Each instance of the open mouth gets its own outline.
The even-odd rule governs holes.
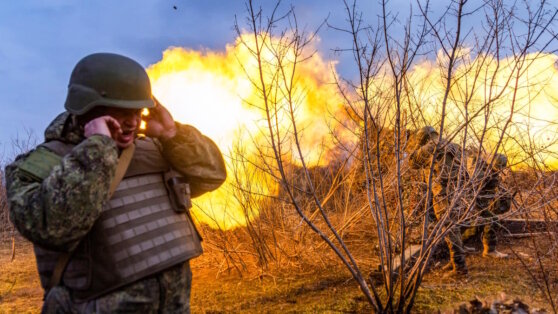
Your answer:
[[[122,134],[120,136],[121,141],[124,142],[129,142],[133,140],[134,138],[134,136],[135,130],[123,130]]]

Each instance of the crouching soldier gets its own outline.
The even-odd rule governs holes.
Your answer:
[[[169,112],[152,97],[149,78],[142,66],[129,58],[114,54],[101,53],[89,55],[78,62],[71,75],[65,107],[66,111],[55,118],[45,131],[45,141],[29,153],[20,156],[5,169],[11,220],[22,235],[33,243],[42,287],[45,291],[43,313],[93,313],[126,312],[149,313],[188,312],[191,283],[189,260],[202,253],[201,240],[189,215],[190,198],[218,188],[226,178],[224,161],[217,146],[193,127],[175,122]],[[150,108],[144,137],[137,137],[143,108]]]
[[[483,257],[505,258],[509,255],[496,251],[497,239],[496,233],[498,224],[497,221],[497,215],[507,212],[511,206],[511,195],[503,188],[501,180],[501,174],[507,165],[507,157],[501,153],[495,154],[491,167],[488,158],[483,158],[478,150],[472,150],[469,154],[469,171],[472,185],[477,194],[475,201],[475,211],[478,215],[477,223],[463,231],[463,240],[465,241],[471,238],[475,238],[482,232],[483,253]]]
[[[450,275],[466,275],[468,271],[466,264],[464,251],[461,237],[460,228],[456,223],[461,219],[461,215],[464,210],[462,202],[452,200],[457,196],[457,188],[460,175],[464,174],[460,169],[461,148],[457,145],[453,143],[440,143],[436,155],[434,155],[436,149],[438,138],[438,134],[433,127],[427,126],[420,129],[414,134],[410,140],[411,144],[409,147],[411,152],[409,159],[410,166],[419,169],[429,169],[432,157],[434,156],[434,166],[432,176],[432,192],[433,200],[432,204],[436,218],[440,221],[445,215],[449,215],[445,225],[449,228],[445,239],[449,248],[450,254],[450,263],[447,268],[451,269]],[[428,177],[427,173],[424,177]]]

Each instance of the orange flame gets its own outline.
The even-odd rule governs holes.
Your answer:
[[[470,97],[468,108],[470,118],[476,111],[481,113],[470,121],[468,138],[475,142],[473,133],[479,136],[483,129],[487,129],[484,145],[489,151],[495,149],[506,123],[510,120],[498,150],[507,155],[513,168],[522,168],[528,166],[542,166],[549,170],[558,169],[558,92],[558,71],[557,67],[558,55],[535,53],[528,55],[518,76],[514,56],[498,60],[490,56],[479,56],[473,59],[468,51],[464,51],[466,64],[457,68],[455,76],[448,100],[445,126],[448,134],[462,126],[465,120],[465,100]],[[435,63],[426,61],[417,65],[409,75],[410,83],[414,88],[411,94],[416,103],[409,106],[416,108],[420,107],[428,125],[439,125],[441,108],[445,86],[445,73],[436,66],[444,61],[439,60]],[[490,102],[490,106],[486,108],[489,97],[502,93],[500,97]],[[483,108],[489,109],[489,117],[486,122]],[[461,131],[455,141],[464,133]]]
[[[141,113],[142,119],[140,123],[140,130],[145,130],[146,128],[146,121],[142,118],[149,115],[149,110],[146,108],[144,108]]]
[[[247,47],[239,43],[254,44],[253,36],[243,35],[232,45],[227,45],[224,52],[198,51],[182,48],[170,48],[163,52],[162,60],[148,68],[154,94],[170,110],[175,120],[193,125],[215,140],[225,155],[229,176],[223,187],[196,199],[193,211],[195,218],[215,228],[228,229],[246,225],[247,219],[258,215],[257,205],[246,209],[247,200],[239,192],[237,185],[247,185],[259,195],[275,194],[277,187],[271,178],[251,164],[262,165],[257,156],[258,134],[265,133],[265,112],[249,104],[261,104],[260,93],[248,78],[258,77],[256,61]],[[502,96],[492,104],[485,146],[492,150],[499,138],[501,128],[509,116],[511,99],[515,92],[516,100],[513,119],[500,149],[518,166],[544,161],[547,166],[558,169],[558,132],[558,106],[553,105],[558,101],[558,71],[555,66],[558,56],[549,54],[528,57],[532,61],[520,78],[519,89],[515,90],[512,85],[503,88],[509,77],[514,77],[513,58],[500,60],[498,66],[495,59],[489,57],[474,89],[469,111],[474,112],[486,103],[489,75],[498,69],[492,89],[494,94],[503,91]],[[314,54],[310,59],[297,65],[297,129],[302,130],[301,147],[303,156],[308,165],[324,165],[328,163],[328,154],[335,146],[331,123],[337,119],[344,119],[341,110],[344,100],[333,83],[335,74],[332,63],[325,62],[319,54]],[[409,74],[410,96],[401,98],[412,102],[403,106],[408,106],[410,115],[414,114],[412,108],[420,107],[424,118],[421,124],[439,125],[440,109],[445,88],[444,73],[436,64],[443,64],[444,60],[420,62]],[[456,71],[458,79],[452,86],[447,111],[446,132],[450,133],[461,125],[464,119],[464,100],[467,96],[461,92],[468,89],[473,80],[471,67],[480,66],[479,57],[473,58],[469,50],[463,49],[459,54],[468,65],[459,67]],[[375,89],[371,94],[385,95],[390,80],[384,77],[373,85]],[[282,132],[293,131],[288,115],[284,114],[278,118]],[[484,128],[484,115],[472,119],[470,128],[477,133]],[[541,147],[531,162],[520,145]],[[264,67],[273,67],[273,55],[271,51],[263,50]],[[243,163],[233,159],[234,151],[240,150],[250,161]],[[358,143],[347,130],[339,136],[350,143]],[[301,162],[295,153],[289,161],[295,163]],[[239,164],[245,169],[241,177],[237,175]],[[263,73],[273,73],[273,68],[265,68]],[[394,114],[392,108],[387,110],[387,115]],[[287,147],[293,143],[286,140]]]
[[[225,52],[198,51],[181,48],[169,48],[163,54],[162,60],[146,69],[152,82],[153,93],[169,110],[177,121],[194,125],[217,143],[227,158],[228,178],[224,186],[195,200],[194,215],[201,221],[215,228],[228,229],[245,225],[247,218],[258,214],[256,207],[247,211],[239,196],[235,196],[234,186],[240,184],[250,184],[252,190],[256,189],[258,194],[268,194],[277,188],[269,177],[245,163],[242,167],[250,167],[251,176],[240,178],[233,175],[237,166],[231,158],[233,149],[242,149],[244,155],[258,164],[254,139],[265,127],[263,123],[264,112],[249,105],[258,102],[258,92],[247,76],[257,77],[256,73],[246,73],[246,71],[257,71],[255,59],[246,47],[240,44],[241,39],[249,45],[253,44],[253,35],[237,39],[236,45],[227,45]],[[342,99],[335,86],[330,84],[333,80],[331,64],[324,61],[319,54],[315,54],[307,62],[298,65],[297,85],[300,89],[297,98],[297,127],[302,130],[301,144],[304,160],[311,165],[324,164],[328,162],[326,152],[335,145],[330,135],[331,116],[341,109]],[[279,121],[283,133],[293,128],[286,116]],[[272,59],[271,51],[264,51],[264,58]],[[291,162],[300,162],[294,156]]]

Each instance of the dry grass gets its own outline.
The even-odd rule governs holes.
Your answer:
[[[250,313],[271,312],[346,312],[350,313],[371,312],[372,309],[348,271],[339,261],[325,243],[300,222],[300,218],[291,207],[272,202],[262,207],[258,218],[253,221],[252,229],[240,228],[233,231],[212,230],[205,226],[201,228],[204,238],[205,254],[192,262],[194,276],[192,295],[192,309],[194,313],[244,312]],[[425,277],[416,299],[415,308],[416,312],[430,312],[451,308],[460,303],[477,297],[481,299],[497,299],[503,292],[510,298],[519,298],[533,306],[550,310],[539,290],[517,257],[503,261],[485,260],[477,254],[468,257],[467,262],[470,268],[470,276],[467,281],[455,281],[443,278],[440,270],[435,268]],[[40,287],[31,244],[22,240],[18,240],[15,260],[10,262],[11,244],[8,238],[0,244],[0,313],[39,312],[42,299],[42,291]],[[334,226],[338,229],[365,275],[375,269],[378,263],[378,244],[369,208],[361,206],[366,203],[353,185],[342,187],[355,193],[346,198],[342,190],[331,198],[326,209]],[[535,258],[529,238],[510,244],[514,251],[521,251],[530,268],[537,268],[532,262]],[[311,218],[316,212],[310,202],[304,209]],[[547,264],[547,270],[558,269],[551,264]],[[511,254],[511,249],[502,245],[503,250]],[[316,214],[316,224],[322,226]],[[558,273],[550,278],[558,278]]]
[[[465,280],[456,280],[443,278],[443,274],[439,269],[435,269],[427,275],[419,291],[415,305],[415,310],[429,312],[435,309],[446,310],[456,305],[466,301],[472,300],[476,297],[481,300],[488,301],[499,299],[504,295],[508,299],[519,298],[534,308],[545,308],[550,311],[550,307],[545,301],[542,295],[528,275],[517,258],[511,258],[503,260],[485,259],[479,254],[473,254],[467,257],[467,261],[469,268],[469,277]],[[514,247],[519,250],[523,244],[517,242]],[[501,250],[505,252],[510,253],[506,248]]]
[[[235,271],[220,271],[212,261],[217,259],[216,252],[210,250],[192,263],[193,272],[192,309],[193,313],[216,313],[237,312],[250,313],[273,312],[331,312],[335,313],[342,312],[353,313],[370,312],[371,309],[346,269],[327,259],[313,265],[300,263],[295,266],[271,268],[264,272],[254,268],[240,274]],[[500,298],[503,291],[510,298],[519,298],[534,307],[550,309],[525,271],[516,257],[501,261],[483,259],[479,254],[473,254],[466,259],[470,267],[470,275],[467,281],[459,281],[443,278],[440,270],[435,268],[426,277],[417,297],[415,309],[418,312],[430,312],[440,309],[449,309],[462,302],[478,297],[483,300]],[[9,259],[11,247],[10,242],[2,242],[0,250],[0,313],[38,313],[41,305],[42,293],[37,276],[31,244],[21,241],[17,244],[16,259],[11,263]],[[512,244],[514,249],[525,253],[526,239]],[[322,250],[325,255],[329,255],[327,251]],[[504,247],[503,251],[511,252]]]
[[[11,242],[7,241],[0,242],[0,313],[38,313],[42,302],[43,293],[38,276],[32,246],[27,242],[20,240],[16,247],[16,258],[11,262]]]

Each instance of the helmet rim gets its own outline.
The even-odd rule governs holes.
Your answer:
[[[65,104],[65,109],[69,112],[76,115],[82,115],[96,107],[102,106],[129,109],[155,108],[155,102],[151,99],[129,100],[107,98],[98,93],[95,89],[79,84],[70,84],[68,91],[68,95]],[[84,106],[78,101],[74,101],[74,97],[78,97],[82,100],[85,94],[90,100]]]

